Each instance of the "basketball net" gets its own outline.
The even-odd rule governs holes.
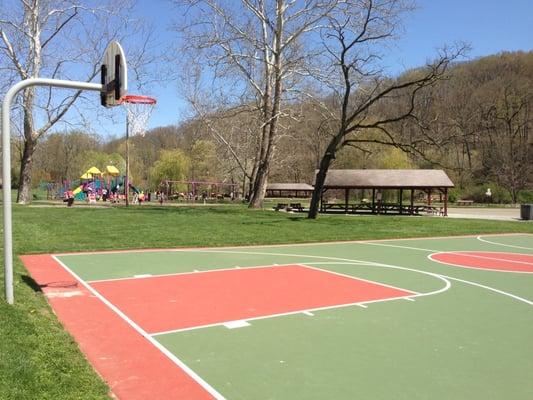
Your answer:
[[[120,100],[120,104],[126,108],[129,131],[129,135],[133,136],[140,135],[144,137],[148,123],[148,122],[156,104],[156,99],[148,96],[132,95],[125,95]]]

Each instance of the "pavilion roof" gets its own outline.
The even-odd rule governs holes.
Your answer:
[[[443,170],[425,169],[330,169],[327,173],[324,188],[380,188],[384,189],[388,188],[392,189],[397,188],[449,188],[454,187],[454,184]]]

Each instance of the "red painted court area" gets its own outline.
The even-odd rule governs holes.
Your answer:
[[[191,273],[145,278],[92,282],[91,286],[145,330],[150,333],[177,330],[280,314],[393,298],[409,296],[415,293],[299,265],[249,268]]]
[[[435,261],[456,266],[462,267],[512,272],[533,272],[533,255],[525,254],[498,252],[447,252],[432,254],[430,258]]]
[[[91,363],[108,384],[115,398],[133,400],[157,399],[190,400],[208,400],[214,398],[187,373],[133,328],[86,288],[77,279],[64,269],[49,255],[33,255],[21,257],[26,267],[47,298],[61,322],[75,339],[86,356]]]

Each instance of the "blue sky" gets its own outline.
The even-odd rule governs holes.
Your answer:
[[[436,49],[445,44],[452,44],[457,41],[465,41],[471,45],[470,59],[503,51],[533,50],[533,0],[419,0],[417,9],[404,19],[404,34],[392,47],[390,52],[385,56],[384,64],[391,74],[397,74],[408,68],[422,65],[436,54]],[[150,93],[142,93],[153,95],[159,100],[150,122],[150,127],[178,124],[186,116],[185,107],[175,84],[169,81],[165,86],[155,86],[150,89]],[[179,18],[178,12],[165,0],[140,0],[133,13],[151,20],[156,29],[157,40],[163,48],[175,39],[175,35],[170,29],[173,20]],[[106,128],[112,134],[119,135],[123,130],[122,126]],[[134,86],[130,80],[130,92]]]

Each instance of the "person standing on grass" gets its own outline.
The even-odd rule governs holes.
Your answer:
[[[74,195],[73,191],[69,189],[65,193],[65,201],[67,202],[67,206],[70,207],[73,205],[74,199]]]

